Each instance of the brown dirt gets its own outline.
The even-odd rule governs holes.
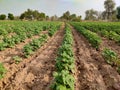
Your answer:
[[[34,36],[31,38],[27,39],[23,42],[16,45],[12,48],[6,48],[4,51],[0,51],[0,62],[2,62],[7,70],[7,73],[6,73],[4,78],[0,80],[0,90],[2,90],[2,87],[7,84],[10,80],[8,79],[13,75],[14,75],[15,72],[19,70],[17,69],[24,67],[24,63],[28,60],[23,60],[25,61],[18,64],[15,64],[15,63],[12,58],[14,58],[12,57],[17,55],[18,56],[22,56],[22,50],[24,45],[28,43],[33,39],[35,38],[39,38],[41,36]]]
[[[21,57],[23,54],[22,52],[23,46],[31,41],[33,41],[31,40],[37,38],[41,37],[37,35],[35,36],[34,36],[31,38],[26,39],[24,42],[17,44],[12,48],[7,48],[3,51],[0,52],[0,62],[2,62],[7,70],[7,73],[6,73],[4,78],[0,80],[0,90],[2,90],[2,87],[7,84],[9,83],[7,82],[10,82],[9,78],[12,77],[13,78],[14,77],[14,73],[18,71],[20,68],[24,67],[24,66],[27,61],[26,59],[25,61],[24,58]],[[20,56],[24,61],[18,64],[15,64],[15,61],[13,60],[13,56]],[[46,31],[42,31],[40,34],[40,35],[48,33]]]
[[[9,62],[12,61],[12,57],[17,55],[20,56],[22,55],[22,52],[23,46],[31,41],[33,40],[31,39],[38,38],[41,36],[35,36],[31,38],[24,40],[26,41],[19,44],[18,43],[15,47],[11,48],[7,48],[3,51],[0,51],[0,62],[5,63],[3,64],[7,63],[11,63]]]
[[[0,82],[1,83],[0,86],[0,90],[45,90],[49,89],[49,86],[51,82],[53,79],[53,78],[52,74],[55,69],[54,64],[55,66],[55,61],[54,61],[57,54],[58,47],[59,47],[62,42],[64,33],[63,28],[64,28],[64,24],[61,28],[53,37],[48,40],[46,44],[37,51],[35,55],[34,55],[28,59],[26,59],[18,65],[16,65],[14,64],[11,71],[10,70],[8,75],[7,77],[7,75],[6,74],[4,79],[3,77],[3,82]],[[11,73],[13,74],[9,75],[10,73]],[[8,78],[8,76],[9,76],[11,78]]]
[[[102,37],[102,41],[103,41],[101,45],[101,49],[105,49],[103,48],[106,47],[112,49],[114,51],[120,56],[120,46],[116,43],[114,42],[116,41],[105,39],[107,38]]]
[[[101,52],[99,51],[97,51],[91,47],[87,40],[75,30],[72,28],[73,29],[74,41],[75,41],[74,45],[74,49],[76,61],[76,70],[75,77],[76,79],[75,90],[120,90],[120,76],[114,68],[113,68],[105,62],[101,55]]]
[[[4,78],[0,80],[0,90],[50,90],[49,86],[53,81],[53,77],[52,75],[55,70],[55,59],[57,55],[58,48],[61,44],[63,39],[64,31],[63,32],[64,26],[63,24],[61,28],[52,38],[49,38],[45,45],[40,48],[36,53],[27,59],[23,59],[23,61],[17,65],[18,64],[12,63],[10,61],[11,57],[15,55],[21,55],[21,49],[25,44],[29,42],[29,40],[24,43],[22,43],[13,48],[9,48],[4,51],[0,52],[0,61],[3,62],[8,71]],[[76,81],[75,84],[75,90],[120,90],[120,76],[114,68],[107,64],[101,55],[102,51],[104,47],[108,47],[115,51],[120,55],[120,46],[118,46],[112,41],[106,40],[108,39],[102,38],[103,42],[100,48],[100,51],[97,51],[93,48],[91,46],[85,38],[78,32],[71,27],[73,33],[74,39],[74,47],[73,45],[76,63],[75,73],[74,76]],[[43,32],[46,33],[48,32]]]
[[[36,37],[36,39],[40,37],[41,36],[35,35],[37,36],[34,36],[31,38],[26,39],[25,41],[15,45],[13,48],[6,48],[5,50],[1,51],[0,52],[0,62],[5,64],[6,63],[11,63],[12,59],[12,57],[17,55],[20,56],[22,55],[22,50],[24,45],[32,41],[32,39],[35,39]],[[42,31],[40,34],[40,35],[48,33],[46,31]]]

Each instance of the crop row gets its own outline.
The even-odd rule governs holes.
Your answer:
[[[12,38],[16,36],[15,34],[13,37],[9,38],[6,37],[5,41],[4,39],[4,44],[7,44],[7,46],[12,47],[8,44],[12,44],[13,46],[18,43],[15,41],[17,41],[21,40],[20,41],[22,40],[23,42],[25,37],[30,38],[30,37],[25,36],[30,34],[32,35],[36,34],[34,35],[38,35],[41,36],[37,39],[34,39],[23,47],[23,49],[22,49],[24,57],[26,57],[26,58],[30,56],[31,55],[36,51],[43,45],[44,45],[44,44],[47,40],[49,36],[53,36],[56,32],[58,30],[59,30],[61,23],[52,23],[48,22],[50,23],[46,25],[42,24],[44,25],[40,27],[37,26],[36,28],[36,23],[34,27],[33,25],[34,28],[31,28],[32,30],[27,29],[30,28],[28,27],[30,26],[26,27],[26,33],[23,32],[18,30],[19,31],[15,31],[18,32],[20,35],[20,37],[16,39],[14,38]],[[4,67],[3,63],[0,63],[0,79],[3,78],[3,77],[7,71],[6,70]],[[22,61],[22,57],[18,56],[13,56],[13,58],[12,58],[15,62],[17,64]],[[48,30],[48,34],[45,34],[39,35],[42,29],[44,30]],[[6,46],[4,47],[0,47],[3,48],[7,48]],[[36,32],[34,33],[34,34],[30,31]],[[37,32],[35,31],[39,31]],[[3,43],[2,41],[1,43]]]
[[[98,49],[102,41],[100,37],[95,33],[90,31],[79,25],[75,23],[72,23],[72,24],[76,30],[78,30],[86,39],[87,37],[87,39],[91,44],[91,45],[97,49]]]
[[[47,41],[48,35],[46,34],[47,35],[43,35],[39,38],[38,39],[34,39],[29,43],[23,47],[23,52],[25,57],[27,57],[34,53],[37,49],[38,49]]]
[[[118,54],[112,50],[107,48],[105,48],[102,53],[103,58],[105,59],[106,63],[110,64],[112,66],[116,67],[116,69],[120,75],[120,60]]]
[[[53,36],[55,33],[60,27],[60,25],[55,25],[51,27],[50,28],[48,32],[48,34],[43,34],[45,35],[40,36],[40,38],[36,39],[34,39],[29,43],[24,46],[23,49],[24,56],[27,57],[32,54],[38,49],[47,41],[48,37],[48,35],[51,36]]]
[[[120,45],[120,35],[113,31],[110,31],[102,30],[100,33],[102,37],[105,37],[109,39],[109,40],[113,40]]]
[[[80,23],[76,23],[86,28],[87,29],[88,29],[94,32],[98,32],[98,29],[100,31],[104,30],[109,31],[113,31],[120,35],[120,23],[118,22],[119,23],[115,22],[116,23],[112,22],[84,22]]]
[[[60,24],[60,22],[55,23],[57,22],[26,22],[16,21],[10,22],[11,21],[7,22],[0,22],[0,36],[6,36],[11,33],[15,33],[16,34],[22,32],[20,31],[24,32],[28,33],[26,32],[30,33],[28,32],[33,32],[34,34],[34,31],[38,29],[43,30],[49,30],[49,28],[50,28],[56,24]]]
[[[93,32],[97,33],[103,37],[105,37],[109,39],[109,40],[113,40],[117,43],[120,44],[120,25],[119,24],[109,23],[76,23],[76,24],[85,28]]]
[[[57,23],[50,23],[50,22],[46,24],[47,23],[42,23],[40,22],[39,24],[37,23],[32,24],[34,23],[28,23],[26,24],[25,22],[25,25],[19,24],[15,25],[17,26],[13,28],[15,34],[11,35],[12,36],[7,35],[3,35],[2,41],[0,41],[0,50],[4,50],[6,48],[10,48],[21,42],[23,42],[26,40],[24,39],[30,38],[35,35],[39,35],[41,31],[45,30],[49,30],[50,29],[49,33],[51,33],[51,28],[53,31],[52,30],[53,35],[54,33],[53,34],[54,30],[56,30],[56,28],[59,28],[60,24],[60,23],[55,24]]]
[[[101,33],[101,35],[108,37],[110,37],[108,38],[117,41],[115,42],[120,42],[120,35],[119,35],[114,31],[101,30],[101,31],[96,30],[96,28],[91,27],[89,28],[89,26],[80,25],[80,23],[72,23],[72,24],[81,34],[85,36],[92,45],[93,46],[98,48],[98,47],[100,44],[102,40],[101,40],[99,36],[95,33],[93,32],[97,32]],[[120,72],[120,62],[119,55],[114,51],[110,49],[106,48],[104,48],[103,52],[102,50],[102,55],[104,59],[106,62],[107,63],[111,65],[112,66],[116,67],[116,69],[118,72],[119,74]],[[92,28],[92,31],[84,29],[87,27],[87,29],[88,29]],[[108,32],[110,33],[107,33]]]
[[[72,74],[74,71],[75,63],[73,53],[73,49],[72,47],[73,43],[73,39],[71,31],[68,25],[67,25],[65,29],[65,34],[62,45],[61,46],[58,51],[58,57],[56,59],[56,63],[55,67],[56,65],[56,70],[57,70],[54,74],[54,79],[55,79],[53,84],[51,86],[52,89],[55,90],[74,90],[74,82],[75,82],[74,78]]]

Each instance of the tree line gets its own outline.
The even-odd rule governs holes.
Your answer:
[[[8,19],[6,16],[5,14],[1,14],[0,16],[0,20],[5,20],[7,18],[7,19],[12,20],[16,19],[19,20],[17,19],[22,20],[36,20],[40,21],[47,20],[56,21],[61,20],[66,21],[70,20],[68,21],[81,21],[81,16],[77,16],[76,14],[71,14],[69,13],[71,12],[67,11],[64,13],[63,14],[61,17],[57,17],[57,15],[52,16],[50,17],[44,13],[42,12],[37,11],[39,10],[35,10],[27,9],[27,10],[20,15],[21,16],[16,17],[12,14],[10,13],[8,14]]]
[[[14,15],[10,13],[8,13],[8,19],[13,20],[14,20]],[[6,19],[6,15],[5,14],[1,14],[0,16],[0,20],[5,20]]]
[[[114,0],[108,0],[104,1],[104,6],[105,10],[101,12],[102,11],[93,10],[95,9],[86,10],[85,15],[85,20],[94,20],[92,21],[98,20],[102,20],[111,21],[115,21],[120,20],[120,6],[116,8],[115,7],[116,4],[115,4]]]
[[[35,10],[27,9],[27,10],[23,12],[20,16],[17,16],[17,17],[12,14],[13,13],[8,13],[8,18],[5,14],[1,14],[0,16],[0,20],[5,20],[6,18],[10,20],[15,20],[13,19],[20,20],[37,20],[41,21],[45,20],[56,21],[62,20],[63,21],[79,21],[77,22],[81,21],[82,16],[81,15],[77,16],[76,14],[71,14],[69,13],[71,12],[67,11],[64,13],[63,14],[61,17],[59,17],[55,15],[50,17],[44,13],[42,12],[37,11],[39,10]],[[115,4],[114,0],[108,0],[104,1],[104,6],[105,10],[103,11],[99,11],[92,9],[86,10],[85,13],[85,20],[99,21],[100,20],[112,21],[116,21],[120,20],[120,6],[116,8],[115,9]]]

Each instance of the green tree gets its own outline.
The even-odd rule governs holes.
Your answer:
[[[25,18],[25,14],[23,13],[22,13],[19,18],[20,19],[24,19]]]
[[[70,20],[70,12],[69,11],[65,11],[67,12],[63,13],[63,17],[62,15],[61,19]]]
[[[32,12],[32,14],[33,18],[37,20],[38,18],[39,20],[39,13],[40,15],[39,11],[35,10]]]
[[[77,16],[75,20],[74,21],[80,22],[82,17],[83,16]]]
[[[113,10],[112,15],[112,19],[110,20],[115,21],[117,21],[117,17],[116,16],[117,14],[117,10]]]
[[[53,15],[55,16],[51,16],[50,20],[51,18],[51,21],[57,21],[58,19],[57,15]]]
[[[39,13],[39,17],[38,20],[44,20],[46,17],[45,13]]]
[[[5,20],[6,19],[6,15],[5,14],[1,14],[0,16],[0,20]]]
[[[67,10],[64,14],[63,12],[63,15],[58,19],[61,20],[74,21],[81,21],[81,16],[77,16],[76,14],[70,14],[69,10],[68,12]]]
[[[20,15],[20,19],[32,20],[33,18],[33,11],[31,9],[27,9],[27,11],[26,11]]]
[[[120,20],[120,6],[118,7],[117,8],[117,19]]]
[[[105,15],[107,20],[111,20],[112,18],[112,17],[114,10],[115,6],[115,2],[112,0],[107,0],[104,2],[104,6],[106,15]]]
[[[10,13],[8,13],[8,19],[13,20],[14,20],[14,15]]]
[[[77,14],[74,14],[70,15],[69,19],[72,21],[73,21],[77,18],[76,15]]]
[[[101,15],[103,16],[101,16],[103,21],[104,20],[106,19],[106,11],[103,11]]]
[[[31,9],[27,9],[27,11],[25,11],[25,19],[30,20],[34,19],[33,18],[33,11]]]
[[[98,18],[98,11],[91,9],[89,11],[88,9],[85,13],[85,20],[97,20]]]
[[[39,11],[35,10],[27,9],[27,11],[26,11],[20,15],[20,19],[33,20],[44,20],[46,17],[45,13],[40,13]]]
[[[46,16],[46,20],[49,20],[49,16]]]

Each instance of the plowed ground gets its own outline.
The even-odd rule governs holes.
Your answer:
[[[76,79],[75,90],[120,90],[120,76],[114,68],[107,64],[104,60],[101,55],[102,49],[100,51],[96,51],[95,49],[91,47],[87,40],[75,30],[72,27],[74,39],[74,50],[76,61],[76,73],[75,75]],[[101,48],[103,48],[102,45]],[[108,46],[110,45],[105,45]],[[104,41],[103,43],[105,43]]]
[[[61,45],[64,37],[64,25],[62,25],[61,29],[51,38],[48,39],[47,43],[36,52],[35,55],[34,55],[29,58],[24,60],[20,63],[18,65],[12,62],[11,64],[10,60],[11,59],[7,57],[7,54],[10,58],[12,54],[18,55],[22,55],[21,50],[21,48],[17,48],[9,50],[12,52],[7,53],[7,50],[2,52],[0,52],[1,54],[0,56],[2,60],[1,60],[9,71],[8,72],[2,80],[1,78],[0,85],[0,90],[50,90],[50,86],[52,83],[54,79],[52,74],[55,70],[55,59],[57,56],[58,49]],[[111,45],[107,39],[103,39],[103,42],[101,46],[99,51],[97,51],[93,48],[91,46],[85,38],[78,32],[72,27],[71,28],[73,35],[74,40],[73,49],[76,62],[75,72],[74,76],[75,78],[75,90],[120,90],[120,76],[115,69],[115,68],[107,64],[101,55],[102,51],[104,47],[108,47],[114,50],[119,54],[120,52],[120,46],[115,45],[117,44]],[[20,47],[22,47],[26,44],[24,43],[25,44],[20,44]],[[5,60],[5,61],[3,60],[4,58]]]
[[[4,62],[5,66],[8,70],[9,70],[5,76],[0,82],[0,90],[45,90],[49,89],[50,83],[52,83],[53,79],[53,75],[52,75],[55,70],[55,57],[56,59],[58,49],[62,42],[64,35],[64,26],[63,24],[61,28],[51,39],[50,37],[46,44],[37,51],[36,54],[29,58],[24,60],[24,61],[17,65],[14,63],[10,64],[9,62]],[[7,68],[7,64],[10,67],[8,68]],[[14,51],[15,50],[11,51],[14,52]],[[6,52],[5,50],[4,52]],[[19,51],[18,52],[19,54]]]

